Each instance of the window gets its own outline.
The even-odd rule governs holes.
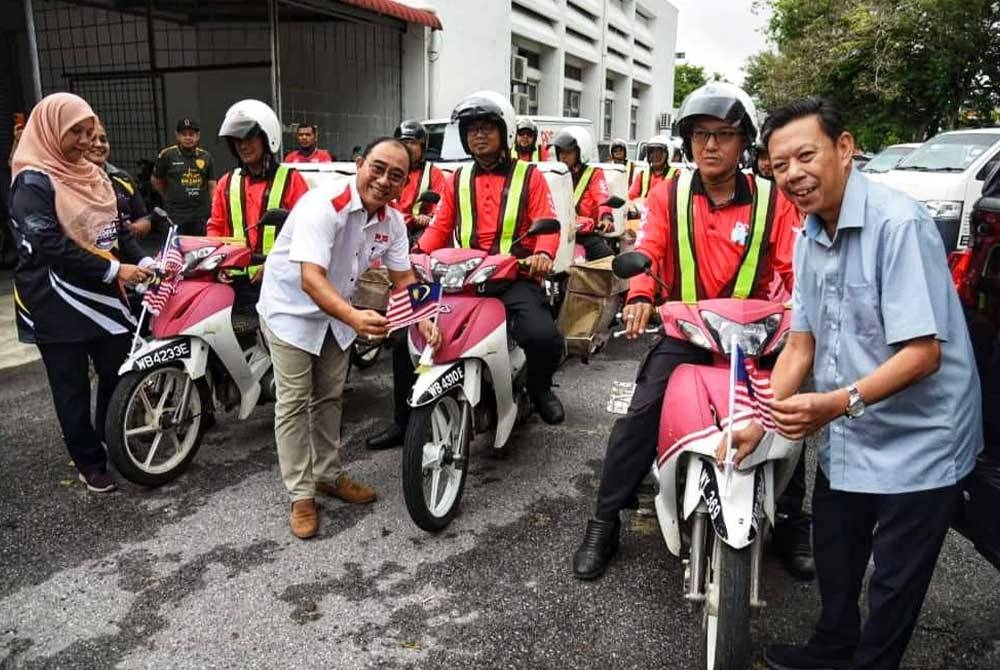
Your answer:
[[[580,108],[581,92],[567,89],[564,92],[564,99],[563,116],[578,118],[580,115]]]
[[[604,113],[603,138],[606,142],[611,140],[613,119],[613,100],[604,100]]]
[[[614,80],[611,78],[606,78],[605,85],[605,91],[612,92],[615,90],[614,84]]]
[[[522,48],[518,48],[518,55],[526,58],[528,67],[534,69],[540,69],[540,55],[534,52],[528,51]]]
[[[607,48],[608,53],[615,56],[623,61],[627,61],[628,59],[627,55],[620,51],[611,47]]]
[[[595,45],[596,43],[595,39],[570,27],[566,27],[566,35],[573,37],[591,45]]]
[[[570,79],[576,81],[582,81],[582,69],[579,67],[571,65],[567,63],[564,67],[564,74],[565,78]]]
[[[528,115],[538,115],[538,81],[529,81],[527,85],[528,103]]]
[[[633,104],[630,109],[630,114],[629,129],[630,139],[636,140],[637,134],[637,127],[638,105]]]

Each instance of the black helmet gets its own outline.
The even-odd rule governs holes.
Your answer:
[[[516,132],[519,133],[523,131],[529,131],[537,138],[538,134],[538,130],[536,125],[529,117],[518,117],[516,125]]]
[[[739,124],[745,134],[748,145],[752,145],[757,138],[757,126],[756,109],[750,97],[740,88],[726,82],[710,82],[689,94],[682,103],[678,112],[675,134],[681,136],[685,153],[689,159],[693,159],[691,140],[694,118],[700,116],[714,117],[733,124]]]
[[[461,144],[466,153],[470,153],[467,141],[467,127],[472,121],[481,119],[493,121],[499,127],[501,138],[504,143],[503,151],[508,151],[514,142],[515,128],[515,117],[513,107],[507,99],[498,93],[491,91],[480,91],[470,95],[458,104],[454,109],[451,116],[451,122],[458,124]]]
[[[427,132],[425,127],[417,120],[403,120],[395,130],[393,136],[397,139],[411,139],[416,140],[422,143],[426,143]]]

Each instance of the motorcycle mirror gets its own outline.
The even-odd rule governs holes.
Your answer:
[[[159,207],[154,207],[150,215],[151,222],[154,224],[166,223],[172,226],[172,222],[167,212]]]
[[[440,201],[441,197],[439,193],[432,191],[428,190],[423,192],[418,196],[417,201],[421,203],[432,204],[436,204]]]
[[[625,205],[626,203],[624,199],[618,196],[610,196],[603,204],[613,209],[617,209]]]
[[[544,218],[533,221],[526,234],[528,236],[534,236],[555,233],[559,232],[561,228],[561,223],[556,219],[548,218]]]
[[[612,263],[612,271],[618,278],[627,279],[649,271],[652,265],[652,260],[642,253],[633,251],[624,253],[615,257]]]
[[[273,226],[275,227],[283,225],[288,215],[288,210],[279,208],[275,208],[266,211],[259,221],[257,225],[261,227],[268,226]]]

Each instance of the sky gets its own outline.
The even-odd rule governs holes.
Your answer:
[[[765,27],[768,16],[766,12],[755,15],[752,11],[753,0],[669,0],[679,11],[678,23],[677,52],[685,52],[686,58],[683,62],[704,67],[709,76],[714,72],[721,72],[727,80],[737,84],[742,82],[744,75],[741,69],[747,57],[765,48],[765,39],[759,28]]]

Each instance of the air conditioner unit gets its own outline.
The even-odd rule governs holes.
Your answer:
[[[659,130],[667,129],[671,128],[671,117],[670,113],[666,112],[662,112],[659,116],[657,125]]]
[[[511,81],[517,83],[527,83],[527,73],[528,63],[526,57],[516,55],[512,55],[511,60]]]
[[[529,112],[529,102],[530,102],[528,94],[524,93],[513,93],[511,102],[517,115],[527,115]]]

